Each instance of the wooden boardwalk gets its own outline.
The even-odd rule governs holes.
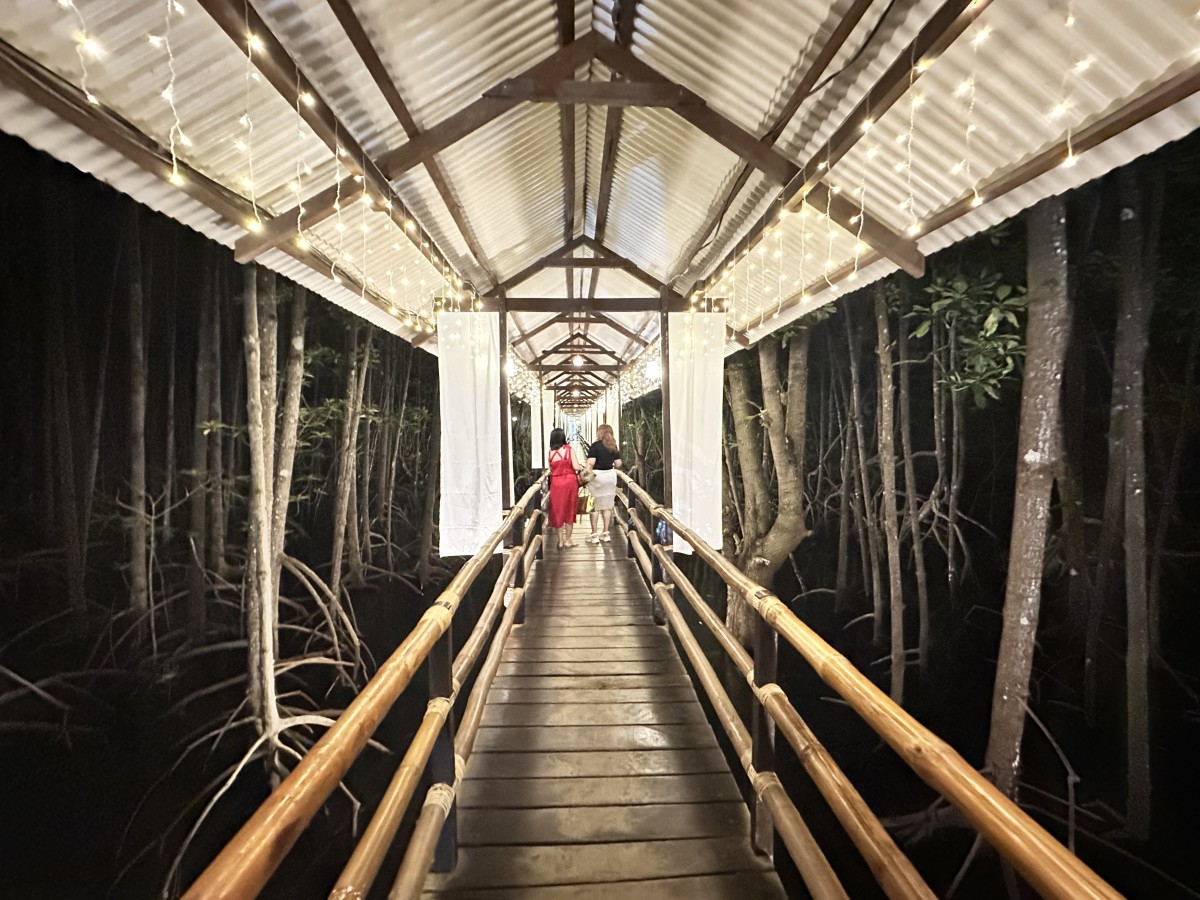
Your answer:
[[[499,898],[545,900],[621,897],[626,900],[782,898],[785,894],[770,863],[749,848],[749,814],[667,630],[652,623],[649,593],[621,541],[592,545],[577,539],[578,546],[561,552],[549,548],[528,581],[526,624],[513,631],[492,689],[459,795],[459,861],[454,873],[428,877],[425,898]]]

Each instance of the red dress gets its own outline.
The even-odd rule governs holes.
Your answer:
[[[576,518],[576,506],[578,494],[578,481],[575,471],[573,459],[569,445],[550,451],[549,459],[550,475],[550,491],[548,509],[549,523],[550,527],[558,528],[566,524],[573,524]]]

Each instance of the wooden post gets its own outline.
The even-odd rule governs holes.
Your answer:
[[[665,288],[661,296],[660,323],[661,396],[662,410],[663,448],[663,489],[664,505],[670,508],[673,503],[672,481],[670,384],[669,369],[669,340],[668,313],[669,303],[667,290]]]
[[[429,673],[429,691],[431,699],[452,697],[453,689],[453,628],[452,623],[433,646],[428,657]],[[445,724],[436,737],[429,761],[429,774],[433,784],[444,783],[454,786],[456,780],[455,761],[455,716],[452,708],[447,711]],[[457,808],[455,803],[451,808],[439,838],[432,867],[433,872],[452,872],[457,862]]]
[[[664,505],[670,508],[673,502],[672,482],[670,377],[669,372],[669,292],[665,287],[661,293],[660,320],[660,352],[663,446],[663,487]],[[666,624],[666,615],[655,596],[652,601],[653,622],[658,625]],[[654,555],[654,580],[666,584],[673,591],[673,586]],[[655,543],[659,543],[657,523],[651,515],[648,522]],[[673,554],[669,544],[664,547],[666,554]]]
[[[511,530],[505,542],[506,547],[519,549],[519,557],[516,565],[512,582],[512,586],[518,589],[524,589],[526,582],[526,577],[524,536],[526,520],[526,510],[522,509],[520,514],[515,519]],[[521,604],[515,618],[515,624],[520,625],[524,623],[525,604]]]
[[[511,438],[512,432],[511,410],[507,369],[508,354],[507,323],[507,306],[502,293],[499,300],[499,354],[500,376],[500,395],[499,399],[501,420],[500,424],[502,481],[502,504],[506,510],[511,506],[513,501],[512,458]]]
[[[761,616],[755,616],[754,684],[758,687],[775,683],[777,675],[778,635],[770,624]],[[754,703],[752,711],[752,764],[759,773],[773,772],[775,768],[775,723],[759,703]],[[773,857],[774,839],[774,820],[762,797],[754,795],[750,799],[752,845],[757,853]]]

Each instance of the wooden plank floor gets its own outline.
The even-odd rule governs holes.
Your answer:
[[[527,622],[512,633],[491,692],[459,795],[459,863],[454,873],[429,876],[424,897],[448,900],[595,900],[617,896],[627,900],[783,898],[785,893],[769,862],[750,850],[748,813],[672,641],[664,628],[652,624],[650,595],[619,540],[594,546],[576,538],[578,546],[564,551],[547,550],[545,560],[535,566],[527,588]]]

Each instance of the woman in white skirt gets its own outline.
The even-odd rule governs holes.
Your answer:
[[[588,450],[587,465],[595,471],[597,477],[587,486],[594,499],[594,511],[598,513],[601,525],[600,532],[596,531],[596,519],[591,519],[593,532],[589,540],[594,543],[610,540],[610,530],[615,500],[617,478],[615,470],[621,468],[621,458],[612,427],[605,423],[597,428],[597,439]]]

